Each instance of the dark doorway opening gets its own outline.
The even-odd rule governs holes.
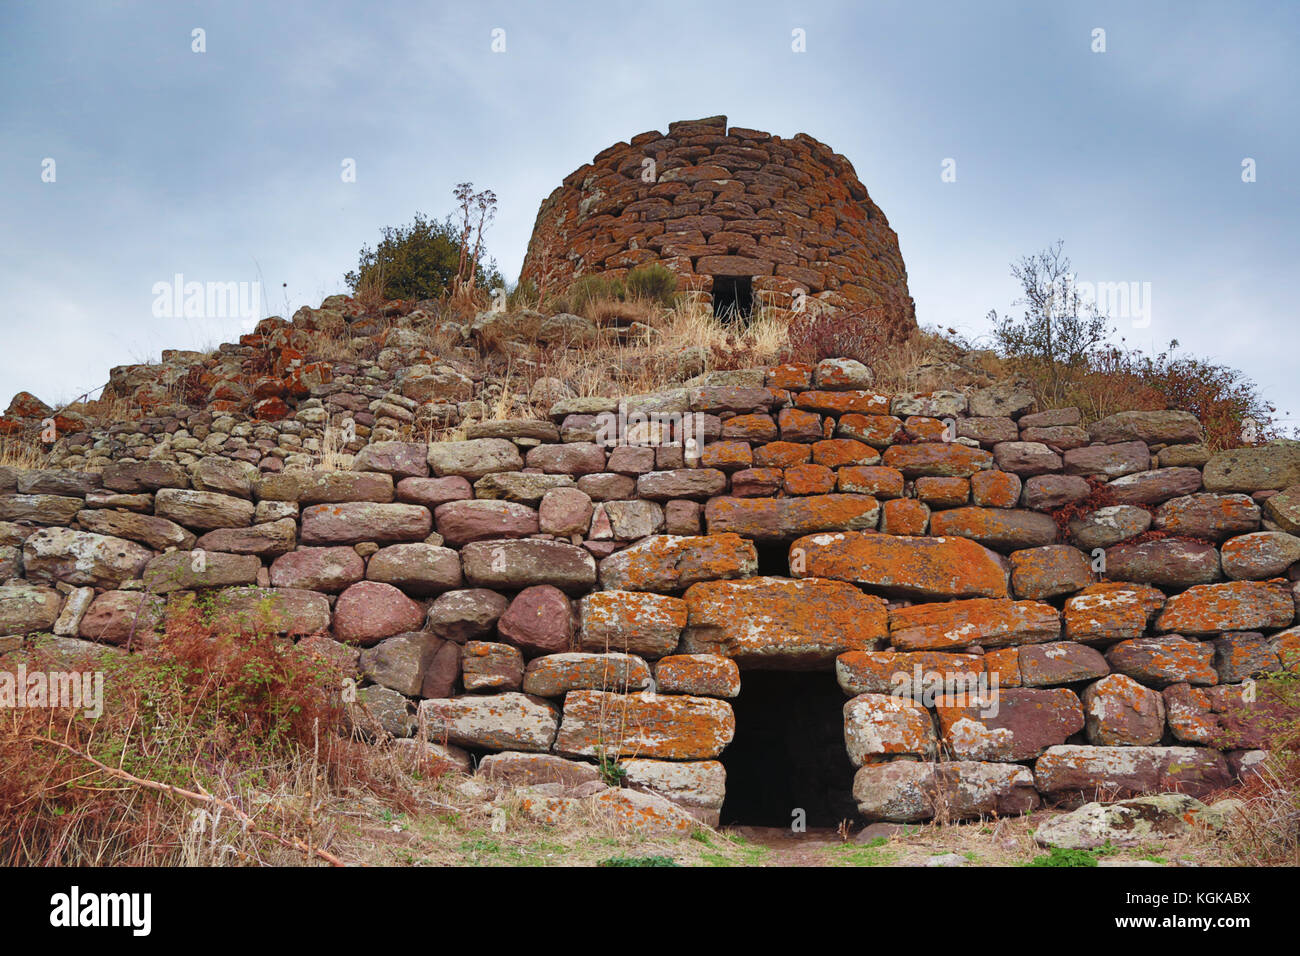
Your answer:
[[[784,542],[772,542],[754,541],[757,558],[757,575],[764,576],[790,577],[789,557],[789,544]]]
[[[790,828],[796,808],[805,811],[807,828],[836,827],[843,820],[856,820],[856,807],[851,791],[855,770],[847,755],[843,734],[843,706],[846,699],[831,672],[743,671],[741,691],[733,703],[736,721],[735,737],[719,758],[726,768],[726,794],[720,824]]]
[[[716,317],[725,322],[731,323],[748,321],[752,313],[753,301],[752,278],[747,276],[732,277],[728,276],[714,276],[712,296],[713,312]]]

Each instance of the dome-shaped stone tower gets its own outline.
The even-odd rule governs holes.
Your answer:
[[[725,116],[670,124],[667,135],[652,130],[607,148],[569,176],[541,205],[520,277],[548,292],[561,291],[577,278],[593,274],[622,277],[636,267],[658,262],[679,275],[679,288],[711,295],[716,312],[734,308],[745,314],[754,300],[782,308],[799,308],[800,295],[837,307],[869,310],[892,337],[915,328],[915,312],[896,235],[845,157],[804,133],[787,140],[761,131],[727,126]]]

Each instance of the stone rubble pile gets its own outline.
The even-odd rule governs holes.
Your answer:
[[[103,409],[81,404],[57,411],[27,392],[17,393],[0,419],[0,437],[24,436],[48,448],[50,467],[97,471],[112,462],[161,461],[191,466],[203,457],[218,456],[249,464],[262,473],[316,466],[329,456],[353,456],[369,443],[431,435],[454,426],[482,427],[504,400],[512,413],[529,404],[573,396],[572,388],[555,378],[541,378],[531,395],[511,396],[507,379],[488,374],[475,343],[488,328],[507,344],[575,346],[628,331],[619,329],[599,330],[589,319],[563,314],[548,316],[526,310],[483,312],[467,323],[447,317],[440,303],[391,301],[376,315],[365,313],[353,299],[339,295],[326,298],[319,309],[301,308],[290,322],[278,317],[262,319],[253,332],[210,353],[165,349],[159,363],[113,367],[99,406],[107,405],[117,420],[103,424]],[[327,359],[337,340],[353,358]],[[553,338],[538,333],[537,324],[560,329]],[[694,375],[690,361],[683,361],[683,372]]]

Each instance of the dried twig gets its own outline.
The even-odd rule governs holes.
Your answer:
[[[207,792],[198,784],[200,792],[193,791],[139,777],[124,770],[108,765],[64,742],[37,735],[24,737],[27,742],[50,744],[88,762],[109,775],[142,788],[182,798],[197,803],[220,807],[230,812],[251,832],[270,839],[289,849],[295,849],[310,856],[316,856],[338,868],[346,865],[336,856],[321,848],[314,848],[295,838],[287,838],[257,826],[253,818],[228,801]]]

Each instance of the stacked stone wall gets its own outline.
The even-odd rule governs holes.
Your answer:
[[[180,461],[107,461],[99,471],[0,469],[0,655],[42,644],[77,658],[147,647],[197,592],[211,592],[221,613],[332,653],[356,676],[359,700],[387,733],[409,739],[423,728],[433,746],[468,770],[542,787],[529,812],[558,815],[574,798],[605,792],[600,762],[622,764],[628,789],[653,794],[669,826],[716,821],[725,793],[724,753],[737,730],[731,705],[752,669],[820,672],[844,690],[843,730],[858,811],[866,820],[926,820],[941,802],[956,817],[1011,813],[1095,795],[1177,790],[1197,795],[1227,786],[1260,758],[1267,720],[1255,704],[1255,678],[1300,663],[1296,607],[1300,540],[1300,445],[1284,443],[1212,453],[1201,442],[1201,424],[1185,411],[1123,412],[1085,426],[1077,409],[1035,410],[1031,396],[1010,388],[883,396],[857,362],[831,361],[718,374],[707,384],[640,396],[563,398],[545,419],[475,422],[464,441],[366,443],[349,472],[288,468],[278,473],[216,454]]]
[[[714,276],[749,277],[762,304],[791,309],[800,295],[834,307],[869,309],[887,334],[900,337],[916,328],[914,303],[908,294],[906,272],[895,234],[846,159],[805,133],[786,139],[761,131],[727,126],[725,116],[669,124],[667,135],[652,130],[610,147],[573,173],[541,204],[521,275],[540,289],[560,292],[579,277],[598,274],[621,280],[636,268],[658,263],[677,274],[680,289],[712,293]]]

